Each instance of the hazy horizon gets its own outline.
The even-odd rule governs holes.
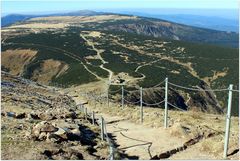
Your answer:
[[[236,0],[228,1],[230,0],[213,0],[209,1],[197,0],[191,1],[193,0],[113,0],[78,0],[80,1],[72,0],[68,1],[64,0],[49,0],[51,1],[41,0],[43,1],[35,0],[30,1],[24,0],[2,0],[2,16],[5,16],[9,14],[47,14],[56,13],[69,12],[83,10],[87,10],[107,12],[118,13],[122,13],[137,12],[147,14],[185,14],[205,16],[216,17],[220,17],[230,19],[238,19],[238,1]]]
[[[163,8],[141,9],[142,8],[136,9],[122,9],[118,8],[120,9],[95,9],[97,10],[91,9],[93,10],[88,9],[70,10],[66,10],[58,11],[60,10],[50,11],[45,11],[25,12],[18,12],[6,13],[3,11],[2,10],[1,17],[2,17],[13,14],[19,14],[28,15],[26,14],[33,15],[38,15],[53,14],[60,13],[75,12],[79,11],[88,10],[98,12],[107,12],[123,14],[129,14],[140,13],[148,15],[191,15],[198,16],[215,17],[227,19],[238,20],[238,10],[236,9],[214,9],[216,10],[208,9],[200,9],[196,11],[196,9],[181,9],[167,8],[169,9]]]

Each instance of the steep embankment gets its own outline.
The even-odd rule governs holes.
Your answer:
[[[1,158],[4,159],[43,160],[49,159],[66,160],[84,160],[82,159],[92,160],[107,159],[109,154],[107,142],[101,141],[99,127],[92,125],[89,121],[85,119],[84,115],[80,112],[72,98],[56,89],[51,87],[42,85],[20,77],[16,77],[8,73],[2,72],[1,89]]]

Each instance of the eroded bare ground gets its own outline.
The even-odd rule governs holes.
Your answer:
[[[25,159],[23,160],[47,159],[69,160],[70,159],[76,160],[86,159],[90,160],[97,159],[107,159],[109,154],[107,142],[101,141],[99,131],[100,131],[99,127],[91,124],[76,107],[75,102],[68,96],[62,93],[62,95],[57,89],[42,85],[19,77],[15,77],[2,71],[1,94],[1,159]]]
[[[17,49],[15,50],[7,50],[3,52],[2,52],[1,56],[2,62],[5,68],[9,69],[13,75],[18,75],[22,73],[23,73],[24,67],[28,64],[33,60],[37,53],[37,51],[31,50],[30,49],[26,50],[21,49]]]
[[[22,75],[24,72],[24,68],[34,60],[37,53],[37,51],[33,50],[21,49],[17,49],[15,50],[7,50],[2,53],[2,66],[13,75]],[[32,80],[45,84],[49,83],[53,77],[58,77],[64,73],[65,73],[68,68],[69,68],[68,64],[65,63],[61,61],[50,59],[43,61],[38,68],[35,69],[32,74]]]
[[[212,77],[206,77],[202,79],[209,84],[212,84],[210,83],[217,79],[221,77],[223,77],[227,75],[228,70],[229,69],[225,68],[224,71],[220,72],[222,71],[214,71],[214,73]]]
[[[45,84],[47,84],[51,81],[54,76],[57,78],[58,77],[65,72],[69,68],[68,64],[67,64],[63,62],[51,59],[49,59],[44,61],[41,63],[40,68],[34,71],[33,73],[32,80]]]
[[[111,102],[108,109],[106,102],[101,101],[96,103],[95,101],[79,95],[72,89],[67,89],[64,91],[74,96],[74,100],[77,102],[88,102],[87,107],[95,111],[99,114],[103,115],[107,123],[107,129],[114,139],[119,150],[123,150],[128,156],[132,157],[127,159],[223,159],[224,132],[225,130],[225,116],[202,113],[201,112],[195,113],[194,111],[184,112],[169,110],[169,128],[165,129],[163,127],[164,109],[144,107],[144,120],[143,124],[140,123],[139,106],[133,106],[125,105],[123,110],[119,104]],[[228,159],[239,159],[239,131],[238,133],[239,126],[238,117],[232,117],[231,132],[228,154]]]

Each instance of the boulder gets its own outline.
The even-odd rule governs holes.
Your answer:
[[[68,119],[65,120],[64,121],[62,120],[57,120],[55,123],[57,127],[65,128],[65,127],[69,129],[72,129],[79,128],[79,126],[77,124],[73,123],[70,122],[69,124],[70,119],[69,121],[65,121]]]
[[[25,133],[25,138],[27,139],[31,139],[32,137],[31,136],[31,132],[27,131]]]
[[[16,113],[14,112],[7,112],[7,116],[10,117],[15,117],[16,115]]]
[[[84,159],[82,154],[76,151],[72,151],[70,154],[70,158],[68,159],[73,160],[83,160]]]
[[[63,139],[68,139],[68,134],[67,136],[68,130],[65,129],[67,128],[61,128],[59,127],[57,131],[52,134],[54,134],[62,138]]]
[[[50,114],[42,113],[41,113],[37,116],[42,120],[50,121],[51,120],[56,119],[56,117]]]
[[[15,126],[16,129],[23,130],[24,128],[23,124],[18,124],[20,125]]]
[[[42,141],[47,139],[47,132],[41,132],[39,136],[38,135],[38,139]]]
[[[48,132],[53,132],[57,131],[57,128],[52,125],[51,123],[44,121],[43,121],[39,123],[34,126],[32,130],[32,136],[38,138],[39,138],[41,134],[41,138],[42,138],[44,134],[41,133],[47,133],[45,134],[46,136]]]
[[[75,135],[80,136],[81,134],[80,130],[78,129],[75,129],[71,130],[71,133]]]
[[[15,118],[20,119],[26,118],[27,114],[26,116],[26,113],[18,113],[20,114],[17,114],[16,113]]]
[[[6,113],[5,112],[1,112],[1,116],[6,116]]]
[[[65,114],[65,118],[70,118],[74,119],[78,117],[77,116],[75,112],[69,112]]]
[[[44,126],[40,129],[40,132],[54,132],[58,130],[58,129],[51,124],[50,123],[46,123],[48,124],[44,124],[46,125]]]
[[[39,120],[40,119],[38,115],[39,114],[31,113],[30,114],[29,113],[27,117],[31,119],[34,119]]]

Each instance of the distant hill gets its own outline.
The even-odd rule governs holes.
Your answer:
[[[126,12],[119,12],[122,13],[129,14],[133,15],[159,19],[187,25],[204,28],[209,29],[217,30],[221,31],[234,32],[239,32],[239,27],[238,20],[236,19],[230,19],[218,17],[210,16],[205,16],[186,14],[152,14],[140,12],[130,12],[124,11]]]
[[[199,21],[200,22],[195,22],[196,27],[186,25],[172,22],[155,18],[139,17],[138,19],[130,20],[124,20],[115,22],[111,21],[102,25],[101,25],[104,29],[109,30],[123,31],[128,32],[151,36],[169,39],[174,40],[181,40],[193,42],[207,43],[228,46],[238,48],[238,34],[233,32],[228,32],[199,28],[202,25],[197,25],[196,23],[201,23],[205,24],[209,21],[203,20],[203,16]],[[83,16],[106,15],[118,15],[120,14],[115,14],[85,10],[80,11],[65,13],[60,13],[44,15],[19,15],[19,14],[2,17],[2,26],[8,26],[17,22],[22,22],[28,20],[32,18],[40,17],[63,16]],[[184,19],[180,17],[171,17],[174,22],[177,18],[180,23],[184,23],[189,24],[190,20],[189,16],[184,22]],[[208,25],[215,24],[216,20]],[[197,17],[193,17],[192,19],[196,20]]]
[[[17,22],[18,22],[30,19],[31,18],[36,17],[38,16],[29,15],[13,14],[9,15],[6,16],[2,17],[1,18],[1,27],[3,27],[8,26]]]
[[[82,10],[80,11],[71,12],[65,13],[59,13],[51,14],[35,15],[29,15],[17,14],[13,14],[7,15],[3,17],[1,17],[1,26],[4,27],[8,26],[17,22],[19,22],[27,20],[31,18],[41,17],[58,16],[90,16],[95,15],[102,14],[101,12],[97,12],[86,10]]]
[[[188,25],[193,26],[205,28],[217,30],[231,32],[239,32],[239,27],[238,20],[228,19],[217,17],[212,17],[193,15],[161,15],[157,16],[156,14],[155,18],[158,18],[174,22]]]
[[[228,32],[202,28],[185,25],[171,22],[170,21],[162,20],[154,18],[139,17],[139,19],[126,21],[124,20],[117,23],[112,22],[103,24],[103,27],[107,29],[127,32],[156,37],[168,39],[173,40],[179,40],[193,42],[213,44],[217,45],[235,47],[233,48],[238,48],[238,34],[234,32]]]

